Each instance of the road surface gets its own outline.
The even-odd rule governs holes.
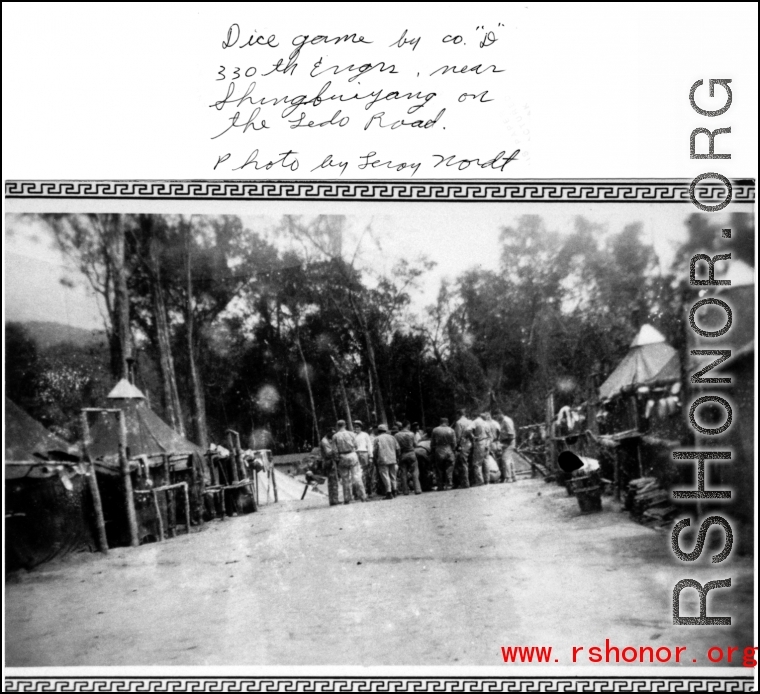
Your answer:
[[[6,666],[182,665],[502,665],[502,646],[552,646],[551,664],[569,665],[573,646],[583,646],[578,663],[589,664],[582,656],[596,645],[686,647],[682,662],[709,665],[705,656],[708,647],[752,644],[752,561],[732,556],[722,567],[710,567],[707,551],[698,565],[685,566],[672,557],[667,530],[655,531],[635,523],[606,497],[602,514],[580,516],[577,502],[556,485],[528,479],[509,484],[329,507],[324,496],[310,493],[304,501],[288,501],[255,514],[209,523],[202,532],[136,548],[117,548],[108,555],[80,555],[6,580]],[[710,615],[733,615],[732,627],[673,627],[671,608],[672,586],[685,576],[705,581],[732,576],[732,588],[710,593]],[[685,614],[696,615],[696,593],[682,598]]]

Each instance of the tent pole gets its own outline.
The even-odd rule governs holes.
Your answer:
[[[169,537],[176,537],[176,488],[166,489],[167,513],[167,533]],[[170,466],[170,456],[165,453],[162,456],[164,467],[164,483],[167,487],[172,485]]]
[[[186,524],[187,534],[190,534],[190,506],[188,486],[185,482],[183,489],[184,493],[185,505],[185,520]]]
[[[195,453],[190,455],[190,461],[192,469],[193,484],[199,499],[198,509],[199,515],[199,525],[204,526],[205,498],[205,482],[203,470],[199,470],[199,462]],[[191,531],[188,523],[187,533]]]
[[[81,420],[83,433],[82,456],[83,460],[88,464],[88,484],[92,495],[97,531],[99,549],[103,554],[108,554],[108,545],[101,497],[98,486],[94,464],[90,459],[88,449],[90,437],[86,411],[81,413]]]
[[[139,546],[139,539],[132,483],[129,466],[129,462],[127,454],[127,437],[126,418],[123,410],[119,410],[117,414],[119,423],[119,455],[121,472],[128,524],[129,528],[130,544],[133,548]]]
[[[158,501],[158,497],[157,493],[154,489],[152,492],[152,496],[154,508],[156,515],[157,520],[159,537],[159,541],[163,541],[165,539],[164,526],[160,508]]]
[[[277,503],[278,501],[278,493],[275,475],[275,469],[273,461],[272,461],[270,470],[272,487],[273,487],[274,497],[274,502]]]

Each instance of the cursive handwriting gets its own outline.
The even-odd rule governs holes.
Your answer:
[[[242,171],[305,170],[342,176],[352,171],[413,176],[424,170],[504,172],[507,164],[518,162],[519,148],[508,154],[506,148],[492,157],[461,155],[461,149],[480,151],[493,131],[502,138],[529,134],[528,107],[520,96],[521,80],[501,77],[508,63],[504,53],[511,41],[499,41],[508,30],[502,22],[424,30],[401,28],[388,35],[367,36],[359,31],[333,34],[303,31],[315,27],[299,26],[296,32],[286,34],[275,27],[245,27],[236,22],[230,23],[221,42],[222,56],[235,58],[217,60],[210,79],[222,83],[213,99],[207,101],[213,128],[209,140],[232,143],[214,154],[214,170]],[[330,153],[313,152],[314,134],[319,132],[330,145]],[[239,136],[245,136],[244,151],[234,151]],[[380,138],[373,148],[367,145],[368,138]],[[333,143],[341,147],[341,155],[334,154]],[[263,142],[271,153],[263,154]],[[248,49],[243,54],[231,48]],[[376,152],[387,144],[383,155]],[[285,132],[294,133],[288,142]],[[485,50],[489,60],[481,59]]]
[[[457,155],[451,155],[447,156],[434,153],[433,157],[438,159],[433,168],[436,168],[442,164],[447,167],[455,167],[460,171],[468,169],[471,165],[483,169],[491,169],[503,171],[505,166],[511,162],[517,159],[520,150],[516,148],[511,155],[507,156],[503,150],[494,157],[485,161],[481,162],[480,158],[463,158],[457,159]]]

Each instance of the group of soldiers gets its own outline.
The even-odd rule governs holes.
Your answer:
[[[376,494],[392,500],[399,494],[420,494],[425,491],[467,488],[493,482],[516,482],[512,454],[515,444],[515,428],[513,420],[500,412],[483,412],[471,421],[464,410],[459,410],[459,417],[451,428],[448,418],[442,418],[438,426],[424,431],[408,421],[399,422],[391,429],[385,424],[367,428],[360,420],[354,420],[352,432],[344,420],[339,420],[334,429],[328,429],[320,442],[322,472],[327,476],[330,505],[340,504],[339,485],[343,491],[343,503],[348,504],[353,500],[364,501]],[[498,477],[492,480],[488,457],[492,455],[498,466]]]

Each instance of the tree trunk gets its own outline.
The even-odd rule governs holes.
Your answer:
[[[163,389],[162,388],[163,405],[170,424],[180,435],[185,436],[185,432],[177,386],[166,307],[163,289],[161,285],[160,262],[158,252],[158,241],[154,238],[150,239],[150,260],[152,272],[152,292],[154,319],[159,357],[159,366]]]
[[[191,414],[194,434],[197,443],[204,452],[208,449],[208,437],[205,413],[205,403],[202,386],[197,368],[194,339],[194,323],[192,299],[193,294],[192,289],[191,229],[188,224],[186,231],[186,286],[185,317],[189,370],[191,389]]]
[[[354,429],[353,424],[347,392],[344,381],[342,373],[338,371],[339,380],[341,391],[343,401],[345,410],[345,415],[348,429],[351,431]]]
[[[427,429],[426,428],[425,413],[424,406],[423,393],[421,375],[421,358],[418,354],[417,372],[417,376],[419,396],[419,403],[421,419],[421,425],[423,430]]]
[[[349,293],[349,298],[352,309],[361,329],[370,368],[371,377],[374,382],[374,386],[373,390],[375,401],[375,407],[380,424],[388,424],[380,381],[377,370],[374,350],[370,333],[363,312],[356,305],[352,295]]]
[[[333,411],[334,417],[334,422],[336,422],[339,418],[334,392],[332,387],[329,388],[330,395],[330,399]]]
[[[313,446],[318,446],[320,438],[319,435],[319,429],[314,398],[312,389],[308,363],[307,362],[303,351],[297,324],[296,323],[295,339],[297,347],[303,366],[305,379],[309,398],[313,427]]]
[[[112,221],[114,228],[112,255],[112,260],[114,283],[114,324],[112,328],[115,338],[114,346],[116,354],[112,350],[112,371],[115,378],[120,379],[130,377],[129,361],[132,357],[132,352],[129,311],[129,300],[127,282],[125,251],[125,234],[123,222],[121,215],[112,215]]]

